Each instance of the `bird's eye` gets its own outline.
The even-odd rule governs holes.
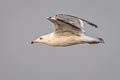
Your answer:
[[[41,41],[43,38],[40,38]]]

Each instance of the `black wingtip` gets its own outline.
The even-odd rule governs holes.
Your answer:
[[[94,28],[98,28],[99,27],[95,24],[89,22],[88,24],[91,24],[89,25],[96,27]]]
[[[82,19],[80,20],[84,21],[88,24],[95,27],[96,28],[97,28],[99,27],[95,24],[84,19],[80,18],[78,19]]]

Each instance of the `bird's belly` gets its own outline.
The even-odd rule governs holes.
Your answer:
[[[75,38],[69,37],[66,37],[62,38],[58,38],[53,40],[50,45],[55,46],[69,46],[77,44],[81,44],[84,43],[80,40]]]

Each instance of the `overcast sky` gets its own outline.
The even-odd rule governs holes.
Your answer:
[[[120,80],[120,30],[120,8],[120,1],[118,0],[0,0],[0,56],[0,80]],[[99,27],[100,28],[96,29],[86,24],[85,24],[87,32],[87,35],[104,38],[105,42],[105,44],[101,44],[93,45],[84,44],[76,45],[68,47],[52,47],[42,44],[35,44],[31,45],[30,42],[38,37],[38,36],[46,34],[52,32],[54,27],[52,23],[45,18],[60,13],[69,14],[86,19],[98,25]]]

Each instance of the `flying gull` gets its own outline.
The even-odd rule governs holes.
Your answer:
[[[104,43],[104,40],[103,39],[98,37],[96,38],[90,37],[85,35],[84,24],[83,22],[85,22],[90,25],[96,28],[99,27],[93,23],[81,18],[70,15],[63,14],[59,14],[57,15],[46,18],[53,23],[55,28],[54,32],[51,33],[46,35],[41,36],[35,40],[32,41],[31,44],[36,43],[41,43],[46,44],[50,46],[60,46],[64,47],[65,46],[69,46],[77,44],[85,44],[83,43],[93,44]]]

